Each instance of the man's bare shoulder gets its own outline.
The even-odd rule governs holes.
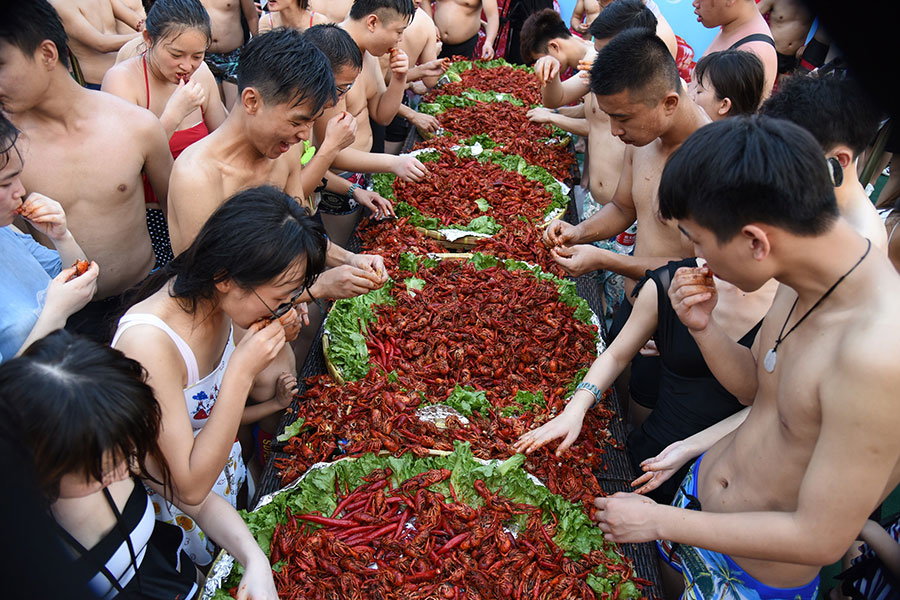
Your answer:
[[[104,121],[110,127],[120,128],[124,131],[134,131],[138,136],[160,124],[159,120],[153,113],[146,109],[115,95],[98,91],[86,90],[85,103],[86,112],[90,111],[98,121]]]
[[[852,310],[846,312],[846,319],[839,325],[841,338],[840,351],[837,360],[845,365],[848,373],[860,372],[875,375],[882,356],[893,361],[900,352],[900,277],[889,260],[884,254],[873,249],[867,259],[874,263],[866,273],[867,279],[858,282],[854,293]],[[900,372],[894,365],[889,369],[898,376],[897,383],[900,384]]]
[[[217,179],[221,178],[221,171],[218,160],[214,157],[215,140],[211,134],[192,144],[182,152],[174,162],[171,175],[171,182],[183,184],[189,182],[193,185],[208,185]]]

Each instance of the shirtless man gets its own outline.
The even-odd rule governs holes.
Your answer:
[[[810,132],[817,140],[825,153],[833,173],[837,203],[841,214],[859,234],[871,240],[875,247],[887,251],[887,236],[883,222],[867,194],[857,175],[858,156],[875,137],[881,124],[881,112],[852,79],[793,77],[780,84],[777,92],[765,102],[759,114],[794,122]]]
[[[70,229],[83,250],[102,267],[95,301],[70,317],[68,327],[101,340],[120,305],[119,294],[146,278],[155,262],[145,218],[144,191],[141,174],[145,172],[158,199],[165,203],[172,160],[163,126],[152,113],[109,94],[82,89],[67,72],[65,61],[66,35],[56,11],[44,0],[26,3],[3,3],[0,18],[4,25],[0,39],[0,104],[28,142],[21,145],[25,166],[21,177],[27,192],[36,192],[55,198],[65,209]]]
[[[411,66],[407,74],[407,85],[414,93],[423,94],[436,85],[440,76],[444,73],[450,62],[445,59],[438,59],[438,41],[433,20],[421,7],[421,0],[414,0],[417,7],[412,21],[404,32],[399,48],[405,52]],[[418,112],[408,107],[405,96],[394,120],[387,126],[385,136],[385,152],[398,155],[408,135],[410,124],[427,133],[434,133],[441,127],[435,117]],[[390,54],[385,54],[378,60],[387,85],[392,76],[390,68]]]
[[[706,28],[722,27],[703,54],[729,49],[740,49],[756,54],[763,63],[766,76],[763,98],[767,98],[771,93],[776,79],[778,62],[775,44],[769,26],[756,7],[755,0],[693,0],[694,11],[699,22]]]
[[[581,37],[585,37],[593,20],[601,13],[601,6],[598,0],[577,0],[570,21],[571,31]]]
[[[553,247],[551,254],[566,271],[575,276],[594,270],[606,269],[626,276],[626,298],[647,269],[655,269],[671,260],[690,256],[675,225],[661,222],[657,217],[657,187],[663,166],[670,155],[690,134],[709,122],[708,115],[689,99],[678,75],[674,60],[658,37],[647,30],[633,29],[622,32],[607,43],[595,60],[591,72],[591,88],[598,106],[609,117],[611,132],[627,144],[621,176],[611,202],[593,217],[575,226],[555,219],[545,230],[544,240]],[[639,231],[633,256],[621,255],[592,246],[586,243],[611,237],[624,231],[637,219]]]
[[[141,16],[128,8],[118,0],[54,0],[50,2],[57,11],[69,38],[70,48],[77,59],[87,85],[90,89],[99,90],[102,79],[107,70],[115,64],[116,54],[122,45],[138,35],[137,30],[143,26],[143,20]],[[133,30],[123,34],[117,33],[117,18]],[[62,56],[66,56],[64,48]]]
[[[752,408],[686,441],[674,444],[644,467],[649,472],[635,483],[652,489],[683,464],[698,456],[672,506],[661,506],[638,494],[620,494],[596,500],[598,526],[616,543],[668,540],[677,544],[671,557],[695,598],[751,597],[815,599],[819,569],[841,557],[874,509],[900,481],[900,416],[896,393],[900,380],[893,358],[900,352],[900,279],[884,253],[875,251],[839,214],[825,162],[813,137],[793,123],[761,117],[734,117],[707,126],[686,141],[667,163],[660,185],[661,217],[675,220],[710,269],[684,269],[675,274],[669,293],[675,310],[694,336],[711,370],[723,386]],[[728,339],[711,314],[717,302],[709,271],[750,293],[772,277],[782,284],[750,350]]]
[[[245,40],[245,34],[241,21],[241,15],[246,20],[251,35],[257,35],[259,15],[252,0],[201,0],[209,15],[212,31],[212,38],[204,59],[221,85],[222,97],[226,107],[229,111],[236,100],[237,93],[236,84],[236,74],[241,48]]]
[[[483,10],[487,20],[485,24],[485,38],[480,58],[484,60],[494,59],[495,52],[493,46],[499,31],[499,12],[497,0],[437,0],[433,11],[430,2],[425,2],[420,6],[434,19],[442,46],[440,58],[451,58],[457,55],[474,59],[479,32],[482,26],[481,15]]]
[[[805,44],[813,21],[813,17],[802,0],[760,0],[757,5],[759,12],[766,18],[775,42],[775,47],[777,54],[777,71],[780,76],[791,73],[796,69],[799,63],[798,55]]]
[[[327,121],[337,114],[346,111],[356,118],[358,125],[356,138],[349,147],[341,151],[332,164],[332,170],[353,185],[366,188],[366,173],[390,172],[407,181],[417,181],[428,174],[423,164],[410,155],[397,156],[371,152],[373,137],[369,119],[383,125],[389,124],[396,115],[405,92],[409,58],[398,47],[404,31],[416,11],[412,0],[357,0],[351,9],[349,17],[339,25],[355,42],[363,56],[363,66],[355,80],[348,83],[342,96],[334,107],[327,110],[317,121],[314,127],[314,140],[322,139]],[[347,196],[323,194],[318,208],[332,240],[342,246],[346,243],[361,214],[357,203]],[[389,52],[391,52],[390,66],[392,76],[390,84],[386,85],[377,58]],[[342,69],[339,79],[349,74],[352,69]]]
[[[299,142],[309,138],[313,122],[327,105],[335,101],[335,84],[326,60],[319,50],[304,40],[300,32],[288,29],[275,31],[253,39],[246,45],[238,70],[240,103],[219,128],[184,151],[174,165],[170,182],[169,226],[173,249],[176,255],[188,246],[211,213],[235,192],[262,185],[272,185],[295,197],[309,208],[308,197],[338,151],[352,141],[355,131],[354,119],[346,114],[337,115],[328,125],[327,134],[314,159],[301,171]],[[334,268],[324,272],[298,302],[305,302],[315,298],[339,298],[355,296],[380,286],[387,275],[375,273],[380,268],[371,257],[352,254],[333,244],[329,244],[327,265]]]
[[[658,25],[654,15],[638,0],[620,0],[601,13],[591,26],[593,44],[570,35],[558,13],[551,9],[545,9],[530,16],[521,30],[521,54],[528,60],[544,61],[544,57],[550,56],[559,63],[561,72],[573,68],[588,68],[596,55],[612,38],[624,29],[640,27],[654,31]],[[594,96],[589,92],[589,72],[583,71],[560,86],[571,86],[572,90],[584,90],[583,103],[573,107],[564,107],[554,111],[541,107],[532,109],[527,115],[534,122],[552,124],[577,135],[587,136],[589,156],[597,156],[596,160],[588,160],[589,180],[589,197],[585,197],[585,206],[606,205],[611,199],[619,181],[626,144],[611,132],[609,119],[599,107]],[[558,75],[551,82],[557,85]],[[544,87],[552,83],[547,80]]]
[[[604,270],[624,276],[624,299],[614,313],[610,333],[613,338],[628,319],[632,308],[631,294],[636,282],[649,270],[691,255],[675,226],[660,221],[657,216],[657,187],[664,164],[672,152],[693,132],[709,122],[707,114],[691,100],[680,78],[673,58],[657,35],[645,29],[631,29],[621,33],[608,42],[595,60],[591,72],[591,89],[598,107],[609,119],[611,133],[627,145],[624,153],[623,166],[612,200],[591,217],[574,226],[558,220],[551,222],[544,234],[545,243],[551,247],[551,256],[571,275],[578,276],[591,271]],[[630,385],[632,400],[647,408],[654,407],[659,375],[659,357],[637,354],[632,362]],[[625,231],[636,221],[638,230],[632,256],[593,245]],[[602,14],[592,25],[596,26],[602,18]]]

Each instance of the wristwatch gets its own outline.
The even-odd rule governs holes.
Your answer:
[[[576,392],[583,389],[589,392],[594,396],[594,404],[599,403],[602,396],[602,391],[597,386],[587,382],[583,381],[576,386]]]

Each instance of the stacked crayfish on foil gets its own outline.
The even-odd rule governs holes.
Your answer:
[[[330,517],[314,514],[288,514],[287,523],[276,525],[270,548],[271,561],[284,563],[274,577],[280,590],[287,591],[286,598],[346,598],[410,599],[515,598],[598,598],[588,579],[598,573],[617,574],[616,591],[635,590],[634,583],[648,583],[634,577],[632,566],[598,548],[573,560],[554,540],[558,522],[544,522],[542,508],[510,500],[478,478],[472,483],[481,505],[475,508],[459,499],[450,480],[452,472],[446,468],[430,469],[390,488],[391,468],[374,470],[356,490],[337,491],[337,505]],[[447,481],[450,498],[428,488]],[[503,525],[516,519],[525,524],[514,533]]]
[[[596,318],[584,315],[590,311],[542,245],[540,225],[551,196],[540,183],[482,160],[474,177],[473,160],[458,157],[455,146],[474,135],[489,135],[497,152],[520,156],[527,164],[541,166],[560,181],[568,178],[574,158],[568,149],[549,140],[549,128],[529,122],[524,112],[540,98],[533,75],[521,69],[477,63],[457,71],[458,79],[428,97],[480,90],[515,94],[526,106],[500,101],[453,106],[435,115],[449,135],[420,144],[441,154],[427,165],[434,176],[416,184],[394,184],[395,199],[448,223],[468,223],[488,206],[502,230],[477,242],[476,254],[465,261],[433,256],[445,249],[404,218],[388,222],[365,221],[358,231],[364,251],[383,255],[392,281],[368,300],[354,299],[353,312],[340,313],[340,300],[329,316],[327,357],[332,374],[309,378],[273,463],[284,490],[245,518],[271,559],[280,598],[453,600],[642,598],[647,582],[636,577],[632,563],[589,522],[594,499],[604,494],[597,477],[607,470],[606,453],[623,447],[608,431],[616,413],[608,393],[586,415],[580,436],[562,458],[555,457],[555,443],[521,456],[512,449],[521,435],[556,416],[599,351]],[[346,330],[335,333],[334,314]],[[266,522],[264,535],[252,524]],[[335,356],[354,365],[347,369]]]

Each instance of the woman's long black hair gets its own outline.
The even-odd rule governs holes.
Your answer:
[[[138,302],[158,291],[168,280],[173,280],[170,294],[179,301],[186,311],[194,313],[200,303],[215,299],[216,284],[228,280],[245,289],[251,289],[274,281],[300,259],[305,258],[306,265],[303,286],[310,287],[325,267],[325,257],[328,243],[323,226],[310,218],[297,201],[275,187],[261,186],[240,192],[231,197],[211,215],[189,247],[148,279],[128,305]]]
[[[32,344],[23,354],[0,365],[0,412],[3,416],[0,435],[23,442],[23,455],[31,461],[38,488],[50,504],[58,498],[60,479],[67,474],[83,475],[86,480],[102,481],[110,459],[128,460],[133,475],[157,482],[168,490],[170,478],[169,468],[158,443],[161,421],[161,411],[152,389],[146,382],[146,372],[141,365],[113,348],[63,330],[58,330]],[[146,468],[149,458],[153,461],[155,477]]]

